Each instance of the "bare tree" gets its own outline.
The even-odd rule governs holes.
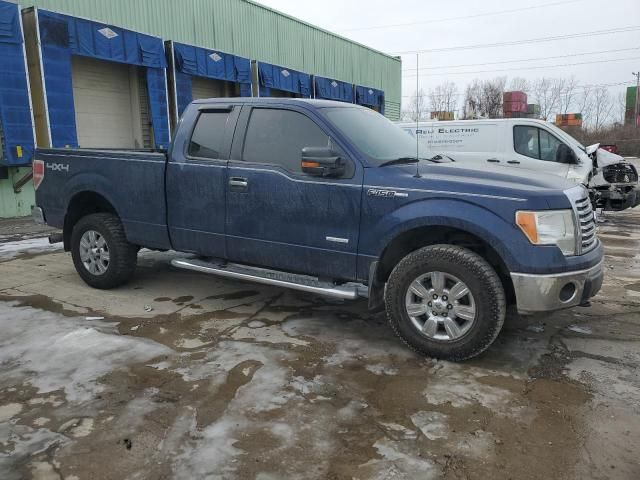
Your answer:
[[[526,78],[520,77],[514,77],[509,83],[509,91],[519,91],[529,93],[531,89],[531,83]]]
[[[593,93],[594,91],[593,87],[585,86],[582,91],[581,95],[578,96],[576,103],[576,111],[582,114],[583,122],[583,126],[588,129],[591,118],[591,115],[595,105]]]
[[[430,108],[432,112],[454,112],[457,110],[458,100],[458,89],[456,84],[449,81],[443,83],[430,90],[428,95]]]
[[[418,121],[426,118],[427,107],[426,102],[427,98],[423,88],[418,91],[414,91],[406,108],[403,114],[403,119],[413,121]]]
[[[587,121],[588,128],[597,133],[610,123],[615,104],[614,104],[610,91],[605,87],[599,87],[594,89],[592,97],[593,106],[591,110],[590,115]],[[583,117],[583,123],[585,120],[583,115]]]
[[[561,89],[559,100],[558,109],[560,113],[565,114],[570,113],[571,110],[575,105],[579,91],[579,81],[573,74],[569,79],[558,81],[556,81],[557,85],[559,81]]]
[[[535,81],[532,87],[532,95],[534,102],[540,106],[540,118],[547,121],[551,118],[553,114],[559,110],[561,96],[565,86],[565,81],[562,79],[555,79],[544,77]]]
[[[502,115],[502,99],[506,84],[506,77],[498,77],[491,80],[480,81],[476,79],[466,87],[463,111],[463,118],[467,119],[478,118],[500,118]]]
[[[615,108],[614,121],[615,123],[619,123],[624,126],[626,118],[626,92],[622,89],[615,97],[615,105],[614,110]]]

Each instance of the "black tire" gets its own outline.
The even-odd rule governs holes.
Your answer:
[[[99,289],[111,289],[122,285],[128,282],[132,276],[136,267],[138,247],[129,243],[126,238],[122,224],[117,216],[109,213],[96,213],[81,218],[74,226],[71,237],[71,252],[75,268],[82,279],[90,286]],[[104,273],[98,275],[90,272],[85,266],[81,258],[80,243],[83,235],[90,230],[97,232],[104,238],[109,251],[109,260]]]
[[[447,245],[435,245],[422,248],[408,255],[399,262],[390,275],[385,292],[385,305],[389,323],[398,336],[412,349],[426,356],[455,361],[460,361],[479,355],[493,343],[502,328],[506,313],[506,301],[503,286],[494,269],[479,255],[462,247]],[[409,287],[414,280],[424,274],[435,271],[442,272],[456,277],[466,284],[475,301],[475,317],[468,330],[457,339],[439,340],[427,336],[420,332],[409,316],[405,302]]]

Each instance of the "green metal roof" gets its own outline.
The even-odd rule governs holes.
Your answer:
[[[394,117],[401,100],[401,62],[399,58],[390,56],[249,0],[24,0],[20,0],[21,7],[34,6],[62,13],[88,18],[176,41],[219,50],[274,64],[280,65],[310,73],[384,90],[390,116]]]

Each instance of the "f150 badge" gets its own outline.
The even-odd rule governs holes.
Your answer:
[[[68,173],[69,171],[69,164],[55,163],[46,163],[46,168],[51,170],[53,171],[57,171],[61,172],[63,171]]]
[[[373,188],[367,190],[367,195],[371,196],[387,198],[394,198],[399,197],[404,198],[409,197],[407,193],[398,192],[393,190],[389,190]]]

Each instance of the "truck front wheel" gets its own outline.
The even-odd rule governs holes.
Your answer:
[[[71,237],[71,252],[75,268],[82,279],[90,286],[100,289],[109,289],[127,283],[135,271],[137,258],[137,247],[129,243],[126,238],[123,226],[118,217],[109,213],[96,213],[84,217],[77,222],[73,229]]]
[[[391,274],[385,290],[385,303],[389,323],[398,336],[413,349],[430,357],[457,361],[475,357],[491,345],[501,330],[506,314],[506,303],[504,289],[494,269],[479,255],[465,248],[448,245],[435,245],[422,248],[410,254],[400,261]]]

